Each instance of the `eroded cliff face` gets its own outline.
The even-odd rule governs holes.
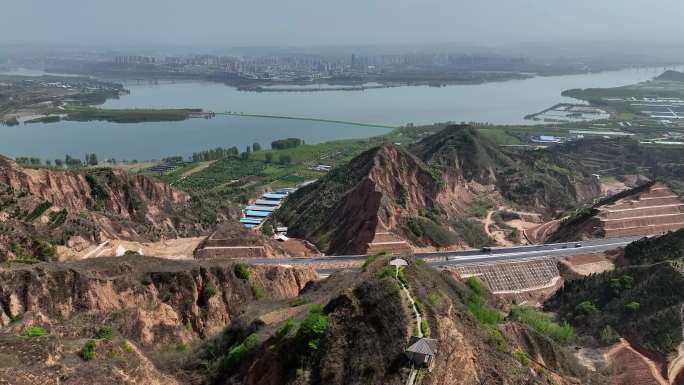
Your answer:
[[[0,383],[22,384],[182,384],[198,380],[178,379],[166,368],[161,368],[165,355],[185,352],[192,343],[217,333],[240,317],[246,309],[267,307],[270,302],[286,301],[297,296],[304,287],[318,277],[314,269],[273,266],[245,266],[239,274],[235,264],[229,260],[173,261],[141,256],[128,256],[113,258],[101,258],[69,263],[45,263],[0,269]],[[94,358],[84,360],[81,350],[90,338],[94,341]],[[25,334],[32,327],[41,327],[47,332],[46,336],[30,337]],[[109,335],[98,335],[103,327],[111,328]]]
[[[316,272],[311,268],[298,269],[275,266],[254,266],[249,268],[249,279],[237,278],[233,264],[226,261],[207,260],[200,262],[190,261],[178,262],[138,256],[103,258],[64,264],[39,264],[35,266],[0,270],[0,326],[17,331],[26,324],[12,321],[23,320],[56,327],[86,314],[94,320],[112,319],[121,333],[144,346],[151,346],[173,341],[186,341],[194,337],[212,334],[222,329],[244,305],[262,296],[277,300],[296,296],[307,283],[317,278]]]
[[[289,225],[290,233],[294,236],[311,240],[320,248],[331,253],[363,253],[374,238],[377,231],[393,231],[402,232],[401,225],[405,225],[407,218],[417,216],[421,212],[436,209],[438,196],[443,187],[440,180],[429,171],[421,161],[404,150],[391,145],[385,145],[367,151],[352,160],[346,167],[334,170],[321,181],[301,189],[293,194],[277,214],[278,218]]]
[[[159,239],[201,235],[206,233],[208,229],[193,208],[189,196],[165,184],[142,175],[130,175],[121,170],[101,169],[74,172],[43,169],[25,169],[10,160],[0,157],[0,226],[7,229],[3,232],[6,239],[0,239],[0,258],[17,258],[29,256],[43,259],[44,255],[35,244],[38,239],[53,245],[60,244],[67,246],[76,243],[93,244],[108,239],[119,239],[135,241],[151,241]]]

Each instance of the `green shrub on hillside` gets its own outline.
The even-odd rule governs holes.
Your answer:
[[[231,370],[238,364],[251,352],[258,346],[258,339],[256,334],[252,333],[239,344],[232,346],[224,357],[221,358],[218,365],[221,371],[225,372]]]
[[[248,265],[244,263],[237,263],[234,268],[234,272],[237,278],[244,280],[248,280],[250,277],[250,273]]]
[[[95,358],[96,356],[95,350],[97,345],[96,341],[91,339],[86,342],[79,352],[79,354],[83,360],[88,361],[89,361]]]
[[[615,330],[609,325],[606,325],[601,331],[599,338],[599,340],[602,344],[606,346],[611,345],[618,341],[619,336]]]
[[[593,302],[589,301],[583,301],[576,306],[575,309],[576,314],[581,315],[590,315],[598,312],[599,311],[595,304]]]
[[[482,282],[476,277],[473,276],[466,279],[465,284],[478,296],[483,296],[487,293],[487,289],[483,286]]]
[[[21,335],[25,337],[38,337],[45,336],[49,334],[45,329],[39,326],[28,326],[22,331]]]
[[[459,218],[452,219],[451,224],[458,238],[462,240],[471,247],[476,248],[495,245],[496,241],[489,237],[485,231],[483,223],[479,221],[469,218]]]
[[[500,323],[503,319],[501,313],[497,310],[489,307],[480,301],[476,301],[478,302],[473,302],[468,305],[470,312],[477,320],[486,325],[495,325]]]
[[[638,311],[640,308],[640,303],[638,302],[630,302],[625,305],[625,308],[627,311],[634,312]]]
[[[638,264],[653,263],[661,261],[679,259],[684,258],[684,228],[674,232],[669,232],[663,236],[652,238],[643,238],[631,243],[625,247],[624,255],[625,259],[634,264]]]
[[[293,329],[295,325],[295,323],[293,319],[288,319],[281,329],[279,329],[276,333],[276,335],[280,338],[282,338],[288,335]]]
[[[548,315],[529,307],[516,306],[511,309],[510,315],[511,319],[527,325],[541,334],[545,335],[557,342],[565,345],[569,344],[575,340],[575,333],[573,328],[566,322],[559,324],[553,321],[550,315]]]
[[[329,325],[328,317],[324,314],[321,308],[317,306],[313,306],[310,310],[309,314],[299,327],[296,337],[297,345],[305,351],[311,353],[318,351],[320,347],[321,338],[323,337]]]
[[[101,326],[95,333],[95,338],[100,339],[111,339],[113,335],[113,330],[111,326]]]

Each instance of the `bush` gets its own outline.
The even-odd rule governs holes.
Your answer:
[[[237,278],[244,280],[248,280],[250,277],[250,273],[248,265],[244,263],[237,263],[234,268],[234,272]]]
[[[514,320],[522,323],[530,327],[540,333],[548,337],[561,344],[569,344],[575,340],[575,333],[573,328],[566,322],[559,324],[553,321],[550,316],[532,308],[520,306],[516,306],[511,309],[510,317]]]
[[[22,331],[21,335],[25,337],[32,337],[30,338],[45,336],[49,334],[45,329],[39,326],[28,326]]]
[[[518,350],[514,352],[514,354],[515,358],[524,366],[528,366],[530,361],[530,360],[527,354],[524,352],[520,350]]]
[[[459,239],[465,241],[470,247],[477,248],[485,246],[491,246],[496,244],[496,241],[489,237],[485,231],[484,226],[480,221],[468,218],[457,218],[450,222]]]
[[[270,220],[267,220],[262,224],[261,229],[262,234],[266,235],[267,236],[273,236],[274,232],[273,230],[273,226]]]
[[[293,319],[288,319],[281,329],[279,329],[276,333],[277,337],[282,338],[289,334],[293,329],[295,325],[295,323]]]
[[[420,323],[421,330],[424,336],[427,337],[429,336],[429,332],[428,325],[426,319],[422,318],[424,319],[421,319],[421,325]]]
[[[631,302],[627,304],[626,303],[625,308],[626,310],[631,312],[635,312],[639,310],[640,308],[640,303],[638,302]]]
[[[487,293],[487,289],[483,286],[482,282],[477,278],[473,276],[466,279],[466,285],[478,296],[483,296]]]
[[[318,351],[320,347],[320,340],[324,335],[329,325],[328,317],[324,314],[319,306],[312,306],[307,317],[300,326],[297,332],[296,338],[298,346],[306,352],[311,353]]]
[[[472,315],[480,322],[486,325],[495,325],[501,322],[503,318],[501,314],[498,310],[490,308],[485,305],[480,301],[470,303],[468,307]]]
[[[503,334],[499,330],[489,325],[486,329],[487,329],[488,333],[488,337],[487,342],[496,346],[497,350],[501,352],[505,351],[505,340]]]
[[[422,303],[417,299],[415,299],[414,302],[417,312],[422,316],[424,313],[424,307]]]
[[[121,342],[121,348],[126,352],[130,353],[134,350],[130,343],[127,341],[125,340]]]
[[[243,360],[249,352],[250,353],[258,344],[258,339],[256,334],[252,333],[247,337],[239,344],[235,345],[229,349],[227,355],[222,358],[219,364],[220,368],[224,371],[231,370],[229,369],[233,368]]]
[[[95,340],[92,339],[87,341],[85,345],[80,350],[79,354],[83,360],[88,361],[94,359],[96,355],[95,351],[96,345],[97,345]]]
[[[610,325],[606,325],[601,331],[599,338],[599,341],[604,345],[610,345],[618,341],[619,336],[615,331]]]
[[[292,163],[292,159],[291,155],[287,154],[280,154],[279,157],[279,163],[283,165],[288,165]]]
[[[273,141],[271,144],[271,148],[275,150],[279,150],[293,148],[300,146],[304,142],[300,139],[296,138],[289,138],[285,139],[282,139]]]
[[[257,284],[255,283],[251,285],[251,289],[254,296],[257,300],[261,299],[261,298],[265,297],[266,293],[264,288]]]
[[[198,301],[199,306],[205,308],[208,306],[208,302],[210,298],[214,296],[217,292],[215,287],[212,282],[207,282],[202,289],[199,296]]]
[[[580,315],[590,315],[598,312],[598,309],[594,303],[590,301],[584,301],[580,303],[575,307],[575,312]]]
[[[95,338],[100,339],[111,339],[113,335],[113,331],[111,326],[101,326],[95,333]]]

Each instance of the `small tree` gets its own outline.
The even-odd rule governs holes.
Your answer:
[[[279,163],[283,165],[288,165],[292,163],[292,158],[290,155],[286,154],[280,154],[279,159]]]
[[[271,236],[274,234],[272,222],[269,220],[268,220],[263,223],[261,228],[262,234],[266,235],[267,236]]]
[[[244,263],[239,263],[235,265],[234,270],[235,275],[240,279],[247,280],[249,279],[250,275],[249,267]]]
[[[86,361],[89,361],[95,358],[95,349],[97,344],[95,340],[92,339],[87,341],[85,345],[82,348],[79,353],[82,359]]]
[[[273,153],[269,152],[265,153],[265,162],[270,164],[271,163],[273,162]]]
[[[262,150],[261,149],[261,148],[260,144],[255,142],[254,144],[253,142],[252,149],[254,152]]]

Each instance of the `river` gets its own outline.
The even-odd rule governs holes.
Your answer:
[[[572,88],[609,87],[631,84],[651,79],[661,73],[662,69],[630,69],[592,74],[544,77],[471,85],[454,85],[442,87],[414,86],[368,89],[360,91],[278,92],[245,92],[223,84],[193,81],[183,82],[129,82],[124,84],[131,94],[106,101],[103,108],[200,108],[217,112],[226,111],[337,120],[397,126],[409,123],[420,124],[451,121],[473,121],[500,124],[529,124],[522,117],[560,102],[573,102],[559,95],[563,90]],[[181,122],[119,124],[104,122],[66,122],[22,125],[11,127],[0,126],[0,154],[12,156],[33,156],[46,159],[63,158],[65,154],[80,156],[87,152],[95,152],[100,158],[133,159],[154,159],[176,155],[189,156],[192,152],[219,146],[243,148],[255,142],[267,147],[275,138],[298,137],[310,143],[339,139],[370,137],[389,131],[383,128],[311,121],[232,116],[218,116],[213,119],[192,119]]]

